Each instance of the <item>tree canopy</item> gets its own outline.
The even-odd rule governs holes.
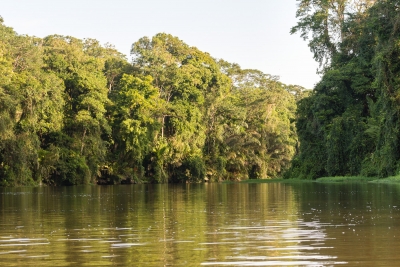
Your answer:
[[[398,100],[399,90],[399,42],[400,38],[399,25],[399,14],[400,0],[385,0],[383,1],[358,1],[362,8],[347,12],[340,22],[333,22],[341,37],[335,44],[335,53],[323,52],[322,56],[329,56],[330,62],[323,71],[324,75],[310,96],[299,101],[297,116],[297,127],[300,143],[300,151],[296,156],[287,177],[300,177],[313,179],[323,176],[349,175],[388,176],[398,174],[400,167],[399,104]],[[300,1],[299,10],[300,22],[292,31],[303,30],[303,34],[311,30],[313,38],[310,43],[311,50],[315,49],[313,39],[323,38],[322,33],[304,25],[318,24],[321,28],[323,23],[308,15],[304,15],[303,4],[311,5],[311,1]],[[356,1],[321,1],[321,3],[334,3],[330,8],[337,7],[339,2],[348,5]],[[308,8],[306,14],[313,13]],[[337,13],[327,12],[331,15]],[[327,42],[323,47],[328,47]]]
[[[143,37],[132,45],[130,62],[110,45],[101,45],[94,39],[79,39],[69,36],[51,35],[42,39],[18,34],[0,20],[0,185],[6,186],[47,184],[52,185],[71,185],[93,183],[148,182],[160,183],[171,182],[196,182],[206,179],[217,181],[228,179],[272,178],[281,175],[290,165],[290,161],[296,150],[297,135],[294,123],[297,101],[302,98],[304,88],[294,85],[285,85],[275,77],[256,70],[242,70],[239,65],[219,60],[171,35],[163,33],[150,37]]]

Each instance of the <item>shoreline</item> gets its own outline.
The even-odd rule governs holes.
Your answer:
[[[231,181],[225,181],[222,183],[247,183],[251,184],[268,183],[284,183],[288,184],[293,183],[314,183],[312,182],[319,183],[363,183],[386,184],[400,184],[400,175],[396,176],[392,176],[384,178],[374,177],[352,176],[347,176],[325,177],[317,178],[316,180],[298,179],[295,178],[291,179],[283,179],[279,178],[273,179],[252,179],[235,182]]]

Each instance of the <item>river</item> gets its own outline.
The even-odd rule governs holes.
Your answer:
[[[396,266],[400,260],[400,185],[294,183],[238,184],[211,184],[152,185],[88,186],[73,187],[0,188],[0,266],[6,266]]]

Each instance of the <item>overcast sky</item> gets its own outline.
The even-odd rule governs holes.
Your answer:
[[[296,84],[311,89],[319,79],[316,70],[318,65],[313,59],[306,42],[298,35],[289,35],[290,28],[296,24],[296,0],[106,0],[1,0],[0,5],[0,14],[3,18],[7,26],[13,27],[17,33],[44,37],[51,34],[68,35],[79,38],[93,38],[99,40],[102,44],[111,43],[130,60],[129,52],[132,43],[144,36],[152,36],[160,32],[168,33],[178,37],[190,46],[194,46],[216,58],[221,58],[227,61],[237,63],[243,68],[257,69],[269,74],[280,76],[280,80],[287,84]]]

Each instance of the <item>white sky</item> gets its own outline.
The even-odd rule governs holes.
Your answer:
[[[227,61],[237,63],[243,68],[257,69],[269,74],[280,76],[280,80],[287,84],[296,84],[311,89],[320,78],[316,73],[318,65],[313,59],[306,42],[298,35],[289,35],[290,28],[296,24],[296,0],[106,0],[0,0],[0,14],[3,18],[7,26],[13,27],[17,33],[44,37],[51,34],[68,35],[79,38],[93,38],[99,40],[102,44],[111,43],[121,52],[129,56],[131,44],[144,36],[152,36],[160,32],[172,34],[191,46],[194,46],[216,58],[221,58]]]

